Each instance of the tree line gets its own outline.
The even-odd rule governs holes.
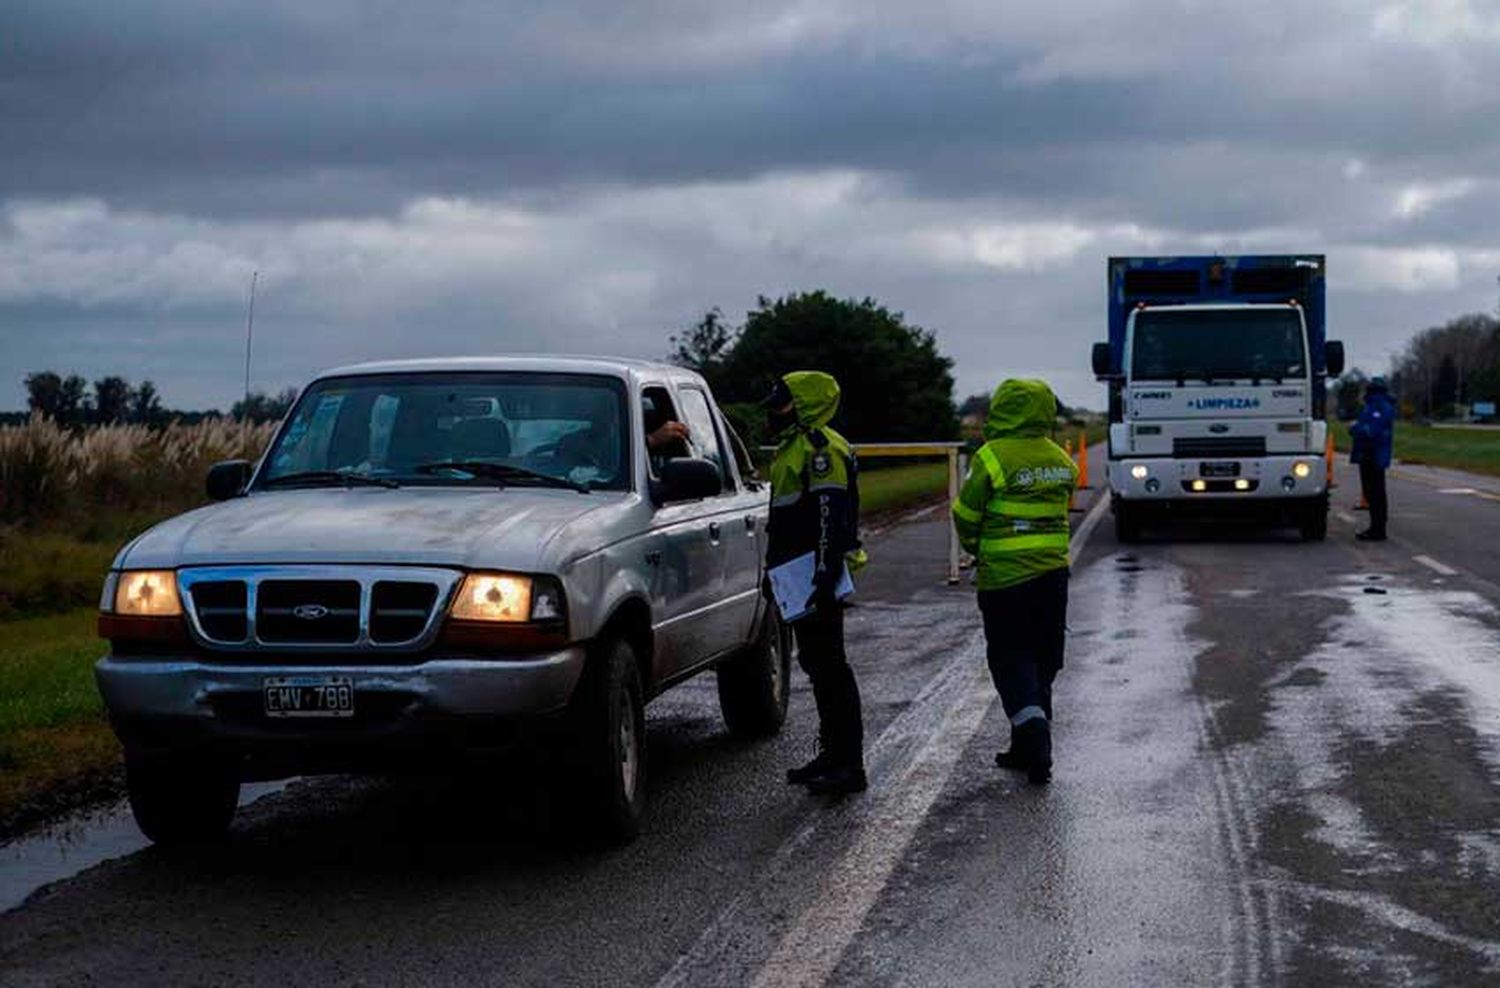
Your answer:
[[[793,370],[823,370],[841,382],[841,409],[833,425],[854,441],[912,441],[952,439],[958,434],[958,423],[953,398],[952,360],[939,353],[934,335],[872,299],[838,299],[822,290],[771,298],[761,296],[739,325],[731,324],[718,307],[710,308],[695,324],[670,337],[670,361],[702,373],[741,436],[752,445],[766,442],[763,410],[759,406],[777,377]]]
[[[224,416],[217,410],[176,410],[165,407],[156,385],[150,379],[133,386],[125,377],[109,375],[90,382],[78,374],[63,375],[51,370],[29,373],[23,381],[27,396],[27,412],[0,414],[0,423],[16,423],[38,413],[65,428],[74,429],[97,425],[139,424],[159,429],[173,420],[191,424]],[[295,388],[287,388],[275,396],[255,391],[231,407],[227,417],[254,422],[278,421],[289,410],[298,393]]]
[[[1393,360],[1387,379],[1405,417],[1432,420],[1463,418],[1476,402],[1500,403],[1500,319],[1486,313],[1470,313],[1415,333],[1401,354]],[[1340,418],[1348,418],[1357,413],[1359,399],[1370,375],[1356,367],[1334,384],[1334,396]]]

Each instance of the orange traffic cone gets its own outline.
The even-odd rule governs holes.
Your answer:
[[[1338,486],[1335,480],[1335,450],[1333,434],[1331,428],[1328,433],[1325,452],[1327,479],[1327,486],[1330,491]]]
[[[1081,490],[1086,490],[1090,488],[1089,476],[1088,449],[1085,435],[1079,435],[1077,457],[1079,469],[1077,488]]]

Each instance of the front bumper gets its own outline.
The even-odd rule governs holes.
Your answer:
[[[233,664],[194,657],[105,657],[96,666],[96,680],[116,731],[127,745],[158,747],[197,743],[229,745],[249,750],[257,746],[346,747],[375,742],[425,742],[439,736],[459,737],[471,728],[553,712],[567,705],[585,665],[585,648],[576,646],[546,654],[520,658],[487,659],[436,657],[406,665]],[[265,679],[288,676],[334,676],[351,678],[355,695],[355,715],[347,718],[313,719],[268,718],[262,710]]]
[[[1156,502],[1217,500],[1238,501],[1264,501],[1311,498],[1323,495],[1328,489],[1327,468],[1323,458],[1312,453],[1231,459],[1126,458],[1111,460],[1108,467],[1111,490],[1116,497],[1129,501]],[[1304,464],[1309,472],[1305,478],[1296,476],[1297,464]],[[1196,481],[1202,481],[1204,490],[1193,489]],[[1145,476],[1135,475],[1142,467]],[[1242,490],[1235,481],[1244,481]]]

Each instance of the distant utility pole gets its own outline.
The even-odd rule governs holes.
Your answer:
[[[247,320],[247,326],[244,377],[244,410],[248,414],[250,393],[250,379],[255,297],[258,280],[258,269],[252,273],[252,282],[250,290]]]

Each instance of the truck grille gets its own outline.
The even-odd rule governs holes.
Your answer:
[[[1251,458],[1266,456],[1266,442],[1263,436],[1246,437],[1180,437],[1173,440],[1173,456],[1180,459],[1203,458]]]
[[[451,570],[409,567],[391,568],[275,567],[249,566],[184,569],[179,572],[193,632],[200,643],[214,650],[235,652],[344,651],[412,651],[426,646],[435,635],[445,607],[461,574]]]

